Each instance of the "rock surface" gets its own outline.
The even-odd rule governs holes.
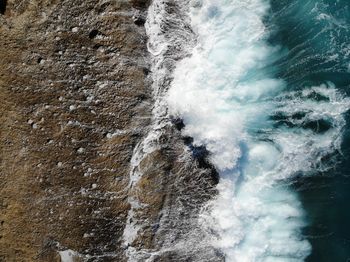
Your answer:
[[[65,256],[72,256],[77,261],[124,261],[128,260],[124,238],[130,207],[130,195],[136,194],[143,207],[136,212],[134,224],[141,222],[135,238],[129,245],[137,251],[144,250],[154,253],[185,236],[203,204],[215,194],[216,174],[212,167],[200,165],[203,161],[192,158],[181,137],[180,130],[168,126],[161,138],[163,146],[145,157],[138,167],[142,174],[132,191],[130,185],[131,162],[135,148],[146,134],[152,119],[153,102],[149,57],[146,47],[147,37],[141,20],[145,15],[149,0],[114,1],[82,0],[8,0],[0,9],[0,95],[1,99],[0,114],[1,123],[0,128],[0,261],[63,261]],[[188,259],[188,255],[169,250],[154,256],[155,261],[184,261]]]

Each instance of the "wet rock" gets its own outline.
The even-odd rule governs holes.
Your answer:
[[[138,8],[144,9],[148,7],[150,3],[150,0],[130,0],[130,4],[131,3],[133,7]]]
[[[145,24],[146,20],[146,19],[142,13],[138,12],[133,16],[133,20],[135,24],[139,26],[143,26]]]
[[[58,251],[73,250],[84,258],[86,254],[95,257],[105,254],[112,254],[108,259],[122,261],[126,258],[121,246],[122,236],[129,205],[126,200],[128,192],[129,163],[134,147],[142,135],[134,136],[134,130],[139,130],[148,125],[151,113],[150,102],[151,89],[143,71],[148,67],[145,32],[134,24],[131,5],[124,1],[115,1],[103,6],[96,1],[32,1],[30,5],[25,1],[13,0],[6,6],[6,13],[10,14],[0,26],[0,60],[4,66],[0,68],[1,101],[0,112],[1,161],[0,202],[0,219],[5,222],[0,227],[0,261],[59,261]],[[49,237],[60,246],[47,247],[44,240]],[[113,133],[115,129],[124,130],[109,140],[104,134]],[[83,238],[85,232],[93,233],[94,237]],[[93,49],[96,45],[104,49],[103,53]],[[124,178],[116,181],[115,176]],[[116,13],[110,16],[107,12]]]
[[[0,261],[59,261],[63,255],[71,254],[83,261],[127,261],[127,252],[130,246],[138,250],[158,250],[170,246],[179,239],[186,239],[186,234],[195,226],[199,211],[215,193],[214,168],[199,164],[206,156],[205,151],[193,148],[196,153],[191,152],[181,136],[181,122],[165,127],[164,134],[160,138],[160,146],[142,160],[139,166],[142,175],[133,188],[129,186],[132,159],[135,147],[141,142],[150,128],[153,104],[149,59],[146,46],[147,38],[143,26],[148,0],[113,1],[78,0],[74,1],[36,0],[32,1],[13,0],[1,7],[6,18],[0,18],[0,34],[0,61],[4,66],[0,68],[0,121],[0,159],[0,255]],[[130,198],[134,198],[141,203],[133,220],[142,224],[133,242],[125,245],[123,237],[131,207]],[[160,254],[160,261],[179,261],[179,254]],[[132,16],[138,8],[138,17]]]
[[[185,125],[182,119],[178,118],[175,118],[171,119],[171,120],[176,129],[180,131],[181,130],[185,127]],[[186,139],[185,140],[186,142]]]

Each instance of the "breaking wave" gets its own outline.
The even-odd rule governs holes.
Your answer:
[[[350,101],[338,91],[332,82],[291,90],[283,79],[277,77],[279,70],[279,59],[289,53],[283,47],[271,44],[269,38],[272,30],[263,23],[270,10],[269,1],[261,0],[203,0],[191,2],[190,15],[192,28],[197,36],[197,43],[191,52],[190,56],[179,61],[173,74],[174,79],[166,96],[170,114],[183,119],[185,125],[183,135],[192,137],[195,146],[205,146],[210,153],[210,160],[219,171],[221,178],[218,185],[219,195],[202,213],[202,226],[210,232],[216,232],[212,237],[212,244],[224,252],[227,261],[302,261],[311,253],[311,246],[302,234],[302,229],[306,224],[303,208],[297,194],[290,186],[294,179],[300,176],[310,176],[329,168],[328,161],[340,148],[345,121],[343,115],[349,108]]]

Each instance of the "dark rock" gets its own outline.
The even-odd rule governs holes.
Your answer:
[[[171,118],[172,122],[176,129],[180,131],[181,130],[185,127],[183,120],[179,118],[172,118],[172,120]],[[184,138],[185,143],[186,143],[186,139]]]
[[[91,30],[89,34],[89,38],[92,39],[99,35],[100,32],[98,30],[94,29],[95,30]]]
[[[7,0],[1,0],[0,3],[0,14],[5,14],[7,5]]]
[[[131,3],[134,8],[137,8],[144,9],[148,7],[150,3],[150,0],[130,0]]]
[[[139,26],[143,26],[144,25],[146,21],[145,17],[144,17],[141,15],[135,15],[133,18],[135,24]]]

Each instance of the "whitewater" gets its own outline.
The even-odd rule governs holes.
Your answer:
[[[188,21],[196,41],[190,41],[185,30],[166,36],[159,25],[169,13],[164,11],[165,1],[155,0],[152,4],[146,28],[150,37],[149,49],[155,58],[154,67],[156,103],[154,111],[162,121],[169,118],[181,118],[185,125],[182,134],[193,138],[193,146],[205,146],[210,153],[209,160],[220,173],[217,197],[204,208],[200,216],[200,225],[208,234],[208,241],[224,254],[226,261],[303,261],[310,255],[312,248],[302,232],[307,223],[301,202],[291,186],[297,177],[310,176],[330,168],[324,160],[340,150],[343,129],[346,123],[343,114],[350,108],[350,102],[330,80],[316,86],[305,86],[301,89],[290,90],[285,80],[278,78],[279,60],[290,52],[285,47],[271,44],[268,40],[275,28],[265,23],[270,11],[270,3],[266,0],[202,0],[184,1],[182,5],[188,5]],[[159,65],[164,63],[166,53],[174,42],[188,55],[171,61],[173,70],[166,70]],[[164,77],[171,82],[168,88],[164,88]],[[171,73],[171,81],[164,76]]]

